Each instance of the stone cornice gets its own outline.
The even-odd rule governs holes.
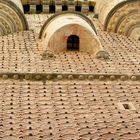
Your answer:
[[[82,73],[78,74],[74,74],[66,73],[68,74],[60,73],[0,73],[0,78],[5,80],[9,79],[20,80],[24,80],[39,81],[56,80],[78,80],[82,81],[86,80],[95,81],[93,80],[106,81],[118,81],[116,80],[125,81],[140,81],[140,75],[135,75],[119,74],[86,74]]]

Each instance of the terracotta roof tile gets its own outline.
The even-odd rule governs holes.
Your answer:
[[[45,15],[41,16],[35,15],[31,17],[27,15],[28,20],[33,20],[36,22],[32,28],[34,31],[21,32],[6,36],[0,37],[0,90],[1,88],[0,97],[0,139],[5,140],[9,139],[12,140],[25,139],[32,140],[110,140],[140,140],[140,94],[139,80],[135,81],[130,80],[122,81],[117,79],[113,81],[109,80],[102,80],[103,77],[99,78],[93,77],[93,80],[82,79],[77,76],[81,75],[84,76],[92,74],[95,76],[96,74],[101,75],[126,75],[130,76],[134,74],[139,76],[140,68],[139,61],[140,53],[139,42],[133,39],[111,33],[109,34],[103,31],[101,25],[95,20],[93,21],[97,27],[98,35],[103,46],[109,54],[110,59],[106,61],[93,58],[93,56],[87,53],[81,52],[68,52],[55,54],[55,58],[51,59],[43,60],[41,56],[36,42],[37,40],[38,29],[43,25]],[[27,80],[22,76],[27,73],[31,75],[36,74],[49,74],[53,73],[58,75],[53,79],[43,81],[39,79],[31,79]],[[74,75],[78,79],[71,80],[65,79],[65,74]],[[124,106],[122,105],[130,103],[134,106],[133,110],[131,105],[129,109],[120,108]]]
[[[69,81],[63,82],[55,82],[51,81],[44,84],[41,82],[9,80],[3,81],[1,79],[0,83],[1,93],[0,100],[2,104],[0,105],[1,131],[0,131],[2,139],[19,139],[23,136],[23,139],[63,139],[119,139],[129,138],[134,139],[140,139],[139,130],[139,87],[137,86],[140,82],[108,82],[104,83],[99,81],[95,83],[91,82],[72,81],[69,85]],[[120,102],[125,102],[127,101],[132,102],[137,110],[121,110],[117,104]],[[136,89],[132,91],[134,96],[130,96],[130,92],[132,89]],[[134,101],[134,97],[136,98]]]

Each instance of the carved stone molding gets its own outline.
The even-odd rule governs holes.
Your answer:
[[[99,15],[99,19],[102,23],[104,26],[104,30],[111,32],[120,33],[118,34],[129,36],[134,38],[138,40],[138,39],[140,36],[140,26],[139,28],[140,22],[140,0],[126,0],[128,1],[122,0],[116,0],[112,1],[110,0],[106,0],[103,2],[102,3],[101,0],[97,3],[97,6],[95,12]]]
[[[12,33],[21,31],[26,30],[28,29],[28,25],[25,17],[23,13],[23,8],[22,10],[21,5],[18,6],[16,2],[16,5],[13,1],[5,0],[0,0],[0,35],[5,35],[10,34]],[[18,2],[20,2],[19,0]]]

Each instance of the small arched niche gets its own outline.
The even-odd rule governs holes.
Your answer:
[[[99,51],[103,50],[102,46],[97,36],[95,27],[94,27],[93,23],[89,18],[82,14],[78,12],[62,12],[64,13],[57,14],[48,19],[42,28],[40,32],[39,39],[40,41],[38,42],[42,45],[39,45],[40,50],[43,50],[43,54],[46,50],[50,50],[55,53],[59,52],[72,51],[79,51],[91,53],[91,54],[96,55]]]
[[[70,35],[67,40],[67,51],[79,51],[79,36],[75,35]]]

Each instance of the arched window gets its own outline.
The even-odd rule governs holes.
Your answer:
[[[68,37],[67,42],[67,50],[72,50],[70,51],[74,50],[74,51],[78,50],[79,52],[79,37],[75,35],[72,35]]]

